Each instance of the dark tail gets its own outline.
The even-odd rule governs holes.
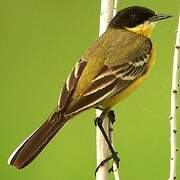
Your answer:
[[[61,112],[54,112],[50,118],[41,125],[41,127],[36,130],[26,139],[21,143],[17,149],[13,152],[8,161],[8,165],[9,164],[16,167],[16,168],[20,169],[25,167],[32,162],[45,147],[57,133],[65,124],[67,121],[61,114]]]

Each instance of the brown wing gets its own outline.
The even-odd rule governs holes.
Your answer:
[[[109,29],[91,46],[85,52],[82,57],[87,63],[77,83],[74,91],[71,96],[75,99],[70,98],[71,103],[70,101],[65,109],[64,116],[67,118],[69,118],[75,114],[88,108],[97,106],[104,100],[111,97],[117,93],[121,91],[128,86],[143,73],[146,69],[151,51],[152,46],[149,38],[124,30],[118,30],[112,31]]]
[[[67,106],[69,102],[68,101],[70,100],[70,96],[71,96],[76,85],[80,77],[83,70],[87,63],[88,62],[83,61],[80,59],[76,64],[73,69],[71,73],[69,75],[61,92],[58,102],[58,107],[61,111],[62,110]]]
[[[110,98],[123,90],[128,86],[135,80],[140,76],[144,74],[147,68],[148,64],[149,55],[147,55],[143,57],[142,56],[138,59],[136,59],[133,61],[129,61],[129,63],[125,63],[121,65],[117,66],[110,66],[104,65],[101,71],[100,72],[87,88],[78,100],[71,104],[70,105],[67,109],[64,114],[64,116],[68,118],[81,111],[86,109],[90,107],[95,107],[100,105],[102,101],[103,101],[109,98]]]

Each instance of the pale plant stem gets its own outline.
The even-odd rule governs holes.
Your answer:
[[[113,18],[115,16],[117,12],[117,8],[119,0],[114,0],[114,4],[113,13]]]
[[[114,149],[114,145],[113,130],[113,125],[111,121],[109,121],[109,135],[111,143]],[[120,177],[117,165],[114,161],[113,163],[113,167],[114,179],[116,180],[120,180]]]
[[[99,36],[100,36],[104,33],[110,21],[116,13],[117,3],[118,0],[102,0],[101,3],[101,10],[100,19]],[[104,160],[109,156],[109,149],[103,135],[102,134],[99,128],[97,126],[96,131],[96,150],[97,166]],[[96,174],[96,180],[108,180],[108,164],[106,163],[101,167],[99,168]],[[109,134],[109,121],[107,117],[105,117],[105,118],[103,121],[103,126],[108,136]],[[101,110],[96,110],[96,117],[99,117],[102,112]],[[116,180],[118,180],[117,178]]]
[[[107,144],[99,128],[97,126],[96,131],[96,156],[97,166],[104,160],[107,158],[108,158],[109,154],[109,149]],[[96,174],[96,180],[108,180],[108,164],[106,163],[101,167],[99,168]],[[107,116],[103,121],[103,126],[106,133],[108,134],[109,130],[109,125]],[[99,117],[101,115],[102,111],[100,110],[96,110],[96,117]]]
[[[174,54],[173,64],[172,81],[171,99],[171,103],[170,122],[170,152],[170,173],[169,180],[175,180],[176,178],[176,155],[177,151],[176,138],[176,131],[177,133],[176,124],[176,111],[178,107],[177,102],[177,97],[179,82],[178,76],[179,70],[180,52],[180,17],[179,15],[178,30],[177,28],[176,42]]]
[[[100,21],[99,32],[99,36],[101,36],[105,31],[109,23],[113,17],[114,5],[114,0],[101,0],[101,6]]]

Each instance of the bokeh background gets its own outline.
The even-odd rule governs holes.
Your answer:
[[[15,180],[68,180],[73,179],[84,180],[95,179],[94,172],[96,166],[95,153],[95,129],[93,121],[95,117],[95,111],[93,110],[86,112],[77,117],[63,129],[35,161],[27,168],[20,171],[7,165],[7,159],[17,145],[44,121],[56,105],[59,92],[70,70],[86,48],[98,37],[99,18],[100,10],[100,0],[80,0],[76,1],[58,0],[15,0],[0,0],[0,107],[1,111],[0,120],[0,179]],[[179,4],[178,0],[169,1],[159,0],[144,1],[142,0],[122,0],[119,5],[119,9],[125,7],[132,5],[140,5],[148,7],[160,12],[173,15],[173,18],[158,24],[154,31],[152,38],[157,49],[156,57],[157,61],[149,77],[135,93],[114,108],[116,112],[117,120],[114,126],[115,140],[116,150],[120,153],[121,163],[120,172],[122,179],[129,180],[167,180],[169,175],[169,126],[170,98],[172,62],[174,49],[175,37],[175,33],[178,17],[178,8]],[[178,158],[177,176],[180,177],[180,154]],[[180,137],[178,133],[178,145],[180,146]],[[180,129],[180,124],[178,121],[178,126]],[[112,175],[110,179],[114,179]]]

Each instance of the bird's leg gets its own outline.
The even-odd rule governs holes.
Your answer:
[[[109,120],[109,139],[112,145],[112,138],[113,128],[112,127],[115,121],[116,121],[115,118],[115,114],[113,110],[110,110],[107,115],[107,116]],[[113,164],[112,166],[109,170],[109,173],[113,171]],[[119,161],[115,161],[115,162],[117,165],[118,168],[119,166],[119,164],[120,158]]]
[[[112,159],[113,159],[112,155],[102,161],[101,162],[96,168],[95,172],[95,176],[98,171],[100,167],[101,167],[107,162]],[[112,168],[110,168],[108,172],[111,172],[112,170]]]
[[[109,120],[112,124],[113,125],[116,120],[115,119],[115,114],[113,110],[110,110],[107,115],[107,116]]]
[[[105,139],[106,143],[107,143],[109,148],[111,152],[111,156],[101,162],[96,169],[95,173],[97,172],[99,168],[103,166],[106,162],[112,159],[116,162],[116,163],[119,168],[119,162],[120,160],[118,156],[117,155],[118,153],[114,151],[114,150],[112,146],[109,138],[108,137],[108,136],[105,131],[102,124],[103,124],[103,121],[106,115],[107,115],[108,119],[112,122],[113,125],[115,118],[114,113],[113,111],[109,111],[109,109],[104,109],[106,110],[103,110],[100,116],[95,119],[95,125],[97,125],[102,133]],[[113,169],[111,168],[109,172]]]

